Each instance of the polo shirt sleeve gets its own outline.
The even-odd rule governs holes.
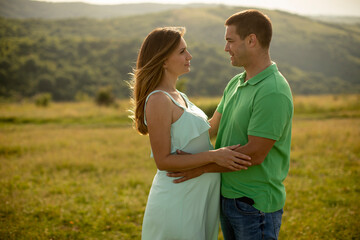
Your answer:
[[[222,97],[220,102],[217,107],[216,111],[220,113],[221,115],[223,113],[224,101],[224,94],[223,97]]]
[[[248,135],[272,139],[278,141],[281,137],[285,128],[291,119],[293,108],[291,101],[284,95],[280,93],[274,93],[267,95],[256,101],[254,101],[253,109],[248,128]]]

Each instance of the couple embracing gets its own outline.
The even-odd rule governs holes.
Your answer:
[[[247,10],[230,16],[225,23],[225,51],[230,54],[231,64],[236,67],[244,67],[245,71],[233,77],[225,88],[222,98],[211,120],[181,92],[176,89],[176,82],[179,76],[190,71],[190,62],[192,57],[188,50],[184,37],[185,29],[169,27],[155,29],[145,39],[140,49],[134,74],[133,97],[135,101],[134,118],[136,129],[142,134],[149,135],[153,157],[158,169],[152,184],[143,220],[142,233],[142,240],[214,240],[218,238],[219,218],[225,240],[240,239],[278,239],[286,193],[283,183],[289,169],[291,133],[293,110],[291,90],[286,80],[278,70],[277,66],[270,58],[269,50],[272,33],[271,20],[258,10]],[[215,150],[210,141],[211,136],[216,136]]]

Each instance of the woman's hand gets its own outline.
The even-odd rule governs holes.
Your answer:
[[[212,150],[213,162],[220,166],[227,168],[231,170],[236,171],[244,169],[247,169],[248,166],[251,166],[250,157],[244,154],[235,151],[236,148],[240,146],[241,145],[232,145],[234,146],[230,146],[221,148],[214,150]]]

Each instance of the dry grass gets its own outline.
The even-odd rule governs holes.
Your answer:
[[[53,103],[49,108],[38,108],[31,104],[5,104],[0,107],[0,239],[140,239],[142,218],[151,182],[156,170],[153,160],[149,158],[150,149],[147,137],[138,135],[131,127],[127,115],[128,101],[120,101],[117,108],[98,108],[92,103]],[[311,96],[309,97],[295,97],[295,109],[302,105],[302,111],[297,111],[294,119],[291,162],[291,169],[285,182],[287,189],[287,199],[280,239],[360,239],[360,226],[357,216],[360,212],[358,180],[360,176],[360,125],[358,96]],[[203,106],[216,105],[219,99],[194,99],[195,103]],[[315,105],[318,110],[312,113]]]

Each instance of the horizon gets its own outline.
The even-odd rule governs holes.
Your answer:
[[[316,1],[308,0],[291,0],[293,1],[281,0],[272,1],[264,0],[253,0],[250,5],[248,0],[224,0],[220,1],[216,0],[182,0],[180,3],[176,0],[132,0],[134,1],[126,0],[32,0],[35,1],[44,2],[63,3],[80,2],[93,5],[111,5],[132,4],[147,3],[170,4],[184,5],[189,4],[211,4],[222,5],[250,7],[267,9],[272,10],[279,10],[302,15],[323,16],[346,17],[360,17],[360,1],[356,0],[334,0],[330,3],[326,0],[320,0]]]

